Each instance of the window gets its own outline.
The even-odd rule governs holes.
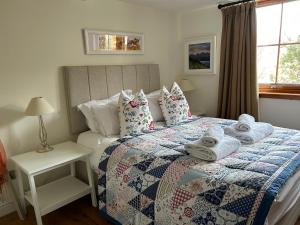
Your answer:
[[[285,0],[262,0],[258,2],[257,15],[257,51],[258,81],[260,85],[260,95],[264,97],[291,98],[300,99],[300,24],[300,0],[289,1]]]

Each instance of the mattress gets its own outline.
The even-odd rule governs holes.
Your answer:
[[[87,131],[82,133],[78,136],[77,143],[85,146],[94,150],[90,157],[90,160],[92,168],[96,173],[97,171],[99,162],[102,154],[107,147],[113,142],[119,139],[119,135],[108,137],[104,137],[103,135],[89,131]],[[293,191],[298,191],[300,192],[300,179],[300,170],[298,170],[288,181],[283,188],[279,194],[276,199],[276,202],[282,202],[286,199],[287,195],[291,195],[292,190]]]

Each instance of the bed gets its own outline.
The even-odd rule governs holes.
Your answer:
[[[298,131],[280,128],[276,128],[274,133],[269,137],[254,145],[243,147],[236,153],[229,157],[214,163],[208,163],[188,156],[182,146],[186,143],[196,138],[209,126],[216,124],[223,126],[229,125],[232,121],[213,118],[196,118],[183,124],[173,127],[165,127],[151,133],[127,139],[118,140],[118,136],[107,138],[88,132],[83,117],[76,109],[76,105],[92,99],[103,99],[116,93],[123,89],[131,89],[136,90],[143,88],[146,93],[160,88],[158,65],[147,65],[115,66],[93,66],[65,67],[66,88],[69,111],[70,126],[73,134],[79,134],[78,143],[94,149],[95,152],[91,160],[98,177],[99,210],[101,214],[116,224],[242,224],[294,224],[298,217],[300,202],[299,198],[300,178],[299,166],[300,162],[300,135]],[[200,186],[205,187],[204,183],[208,183],[206,190],[200,191]],[[145,182],[144,186],[139,186]]]

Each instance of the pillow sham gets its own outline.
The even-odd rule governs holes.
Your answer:
[[[179,86],[175,81],[170,92],[164,86],[161,92],[161,108],[165,119],[168,126],[172,126],[187,120],[188,118],[192,116],[190,112],[190,109],[187,101],[182,91]]]
[[[161,90],[157,90],[157,91],[152,92],[146,95],[147,97],[148,102],[150,111],[153,118],[153,121],[158,122],[164,121],[164,117],[161,109],[160,104]]]
[[[150,111],[147,98],[142,89],[135,95],[128,95],[123,91],[121,92],[119,100],[120,111],[119,118],[120,116],[121,135],[119,136],[123,137],[129,135],[141,133],[145,131],[154,129],[154,123]]]

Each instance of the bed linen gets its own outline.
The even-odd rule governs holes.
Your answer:
[[[239,151],[224,159],[214,163],[209,163],[187,156],[184,150],[183,145],[200,137],[206,129],[217,124],[223,126],[231,125],[233,121],[210,118],[200,118],[178,126],[168,128],[151,133],[131,138],[120,139],[105,150],[100,160],[98,185],[100,211],[114,219],[115,222],[126,224],[134,223],[139,224],[149,224],[153,223],[160,224],[229,224],[263,224],[274,199],[290,176],[295,173],[300,163],[300,135],[298,131],[280,128],[276,128],[271,136],[253,145],[242,147]]]
[[[295,225],[299,217],[300,213],[300,198],[298,198],[292,208],[291,208],[285,213],[283,217],[282,216],[278,222],[276,222],[276,225]],[[268,223],[265,224],[268,225],[274,225],[270,223]]]
[[[109,137],[106,137],[98,133],[95,133],[91,131],[87,131],[82,133],[78,135],[77,143],[85,146],[93,150],[93,152],[90,157],[90,160],[92,168],[97,174],[98,170],[98,167],[101,156],[106,148],[110,145],[115,141],[119,139],[121,137],[118,135],[113,136]],[[277,196],[275,200],[278,203],[282,202],[287,199],[286,198],[289,193],[289,195],[294,192],[299,192],[300,194],[300,170],[298,169],[296,173],[288,180],[280,192]],[[162,122],[160,127],[163,127],[164,123]]]
[[[224,126],[231,125],[233,121],[210,118],[202,118],[191,122],[152,133],[118,141],[106,149],[99,165],[99,186],[100,210],[122,224],[134,223],[139,224],[171,224],[224,224],[229,222],[233,224],[263,224],[273,201],[283,185],[299,166],[300,162],[299,152],[300,148],[300,136],[298,131],[279,128],[275,129],[273,135],[251,146],[242,147],[240,151],[224,159],[214,163],[208,163],[187,156],[182,145],[199,137],[207,128],[217,124]]]
[[[290,178],[276,199],[271,208],[266,221],[266,225],[290,225],[294,224],[291,220],[291,216],[297,219],[299,214],[297,207],[300,207],[300,203],[297,204],[296,200],[300,198],[300,172],[298,169],[297,173]],[[93,149],[93,153],[91,154],[90,159],[91,165],[96,176],[98,172],[98,165],[102,154],[107,147],[113,142],[119,139],[119,136],[108,137],[110,138],[105,137],[100,134],[94,133],[90,131],[87,131],[82,133],[78,136],[77,143],[85,146],[89,148]],[[277,223],[283,220],[285,215],[289,218],[289,224],[285,220],[281,223]],[[296,211],[291,215],[290,211]],[[293,214],[297,214],[294,217]]]
[[[298,218],[300,213],[300,209],[298,205],[298,211],[297,208],[297,201],[299,206],[300,196],[300,184],[298,181],[290,190],[288,195],[286,197],[281,203],[277,201],[273,203],[268,215],[265,225],[284,225],[293,224],[295,223]],[[294,223],[292,218],[289,218],[290,214],[290,212],[294,210],[295,212],[295,206],[296,208],[296,216],[294,216]],[[286,221],[284,223],[280,222],[282,221]]]
[[[106,148],[114,142],[120,138],[120,135],[113,135],[109,137],[107,137],[99,133],[92,132],[91,130],[87,131],[79,134],[78,138],[77,139],[77,143],[89,148],[93,150],[92,154],[90,156],[90,160],[91,166],[94,172],[98,173],[98,167],[101,156]],[[155,122],[155,125],[156,129],[161,129],[165,126],[165,122]]]
[[[120,138],[120,136],[119,135],[115,135],[110,137],[106,137],[102,135],[99,133],[95,133],[91,131],[87,131],[80,134],[79,135],[77,139],[77,143],[89,148],[93,150],[92,154],[90,154],[90,163],[93,170],[96,174],[98,170],[98,166],[101,156],[106,148],[112,143]]]

